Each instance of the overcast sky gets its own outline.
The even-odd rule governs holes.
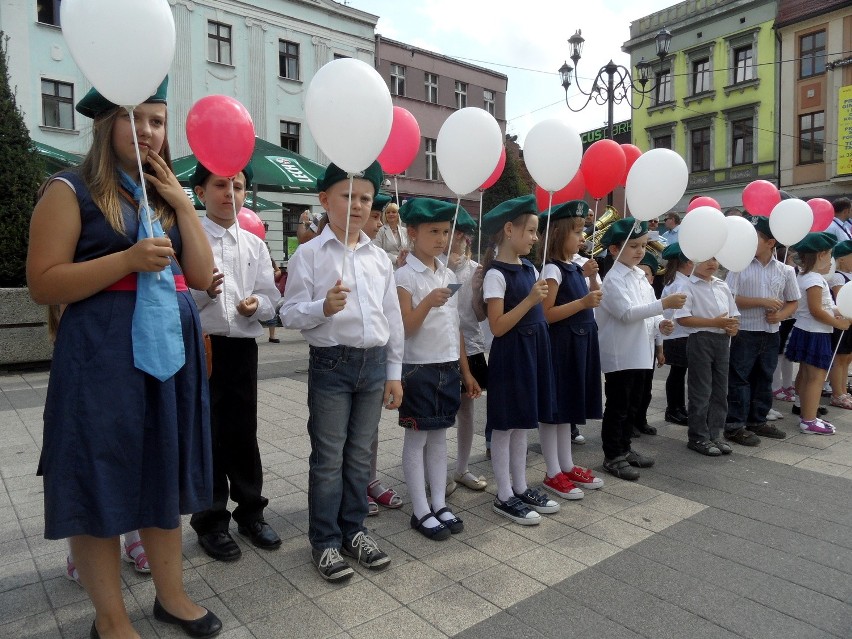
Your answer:
[[[555,117],[568,117],[581,132],[605,125],[607,115],[606,106],[591,104],[579,113],[571,113],[566,106],[557,70],[569,56],[568,38],[579,28],[586,41],[579,67],[582,89],[589,91],[596,71],[612,58],[618,64],[629,65],[629,57],[621,51],[621,45],[629,39],[629,26],[632,21],[677,3],[673,0],[529,0],[523,2],[499,0],[348,0],[350,6],[381,16],[376,29],[383,36],[499,71],[509,77],[506,115],[508,132],[518,134],[521,144],[527,131],[538,121]],[[586,100],[573,85],[569,92],[569,102],[575,109],[581,106]],[[616,106],[615,121],[630,118],[629,108]]]

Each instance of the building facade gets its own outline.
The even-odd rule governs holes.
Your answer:
[[[643,106],[633,114],[633,143],[643,150],[662,147],[673,149],[684,157],[690,172],[687,192],[675,209],[683,211],[691,196],[706,195],[715,198],[723,207],[740,206],[743,187],[757,178],[778,183],[777,149],[778,145],[779,89],[775,68],[777,47],[774,27],[776,0],[687,0],[633,22],[630,27],[630,40],[624,43],[623,50],[630,54],[633,67],[643,58],[653,64]],[[661,62],[655,54],[655,36],[663,28],[672,33],[670,52]],[[637,105],[642,96],[634,94]]]
[[[505,75],[455,59],[379,36],[376,39],[376,69],[388,83],[394,104],[410,111],[420,125],[421,145],[417,156],[405,174],[396,177],[400,200],[412,197],[430,197],[455,201],[456,197],[441,180],[437,165],[436,145],[438,134],[443,123],[455,111],[466,106],[483,108],[495,117],[504,135],[506,126],[506,95],[508,79]],[[474,218],[478,218],[480,201],[479,194],[462,199],[462,204]]]
[[[780,42],[780,84],[787,99],[780,100],[780,187],[796,197],[825,197],[829,199],[852,193],[852,54],[852,3],[848,0],[779,0],[776,28]]]

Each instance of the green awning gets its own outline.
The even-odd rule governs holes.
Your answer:
[[[258,197],[255,204],[252,193],[248,192],[243,206],[257,212],[276,210],[281,211],[283,206],[279,203]],[[193,202],[195,209],[204,211],[204,207],[189,186],[183,186],[184,190]]]
[[[58,172],[62,171],[80,164],[82,160],[82,156],[53,147],[39,142],[33,141],[34,149],[42,156],[45,165],[46,177]]]

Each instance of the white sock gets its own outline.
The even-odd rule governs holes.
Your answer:
[[[427,432],[426,457],[426,469],[429,481],[432,511],[436,512],[446,507],[446,498],[445,493],[447,477],[447,453],[446,428]],[[438,517],[444,522],[454,517],[450,512]]]
[[[512,482],[512,486],[515,492],[520,494],[527,490],[526,473],[527,433],[527,429],[514,429],[511,431],[510,456],[510,463]]]
[[[134,530],[124,534],[124,542],[125,546],[130,546],[135,543],[141,540],[138,530]]]
[[[570,472],[574,466],[572,451],[571,428],[571,423],[563,423],[556,426],[559,465],[561,470],[566,473]]]
[[[783,356],[779,355],[778,361],[777,365],[773,374],[773,378],[772,387],[773,391],[781,389],[785,387],[783,382],[782,365],[782,360]]]
[[[497,495],[499,500],[504,502],[513,497],[512,486],[510,475],[510,440],[512,431],[492,430],[491,449],[492,453],[491,457],[492,465],[498,490]]]
[[[462,394],[461,405],[456,417],[457,433],[457,450],[456,473],[461,476],[468,471],[468,465],[471,451],[474,432],[474,400]]]
[[[417,520],[431,512],[426,495],[424,459],[424,451],[428,433],[411,429],[405,429],[402,458],[404,475],[409,494],[412,500],[413,513]],[[440,524],[433,516],[424,522],[425,527],[434,528]]]
[[[785,388],[794,386],[794,363],[783,355],[779,357],[779,365],[781,369],[782,377],[782,383]]]
[[[539,423],[539,437],[541,449],[547,468],[547,476],[552,478],[561,472],[560,461],[561,461],[558,448],[557,425],[551,424]]]

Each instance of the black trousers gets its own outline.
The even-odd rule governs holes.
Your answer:
[[[263,474],[257,440],[257,383],[258,349],[254,338],[233,338],[221,336],[211,336],[213,364],[210,386],[213,457],[213,508],[192,515],[190,524],[199,535],[228,530],[231,517],[227,507],[229,497],[237,504],[232,517],[242,526],[262,518],[268,500],[262,496]]]
[[[605,373],[605,390],[606,400],[603,417],[601,434],[604,454],[608,460],[625,454],[629,451],[633,427],[644,426],[653,374],[653,369],[630,369]]]

